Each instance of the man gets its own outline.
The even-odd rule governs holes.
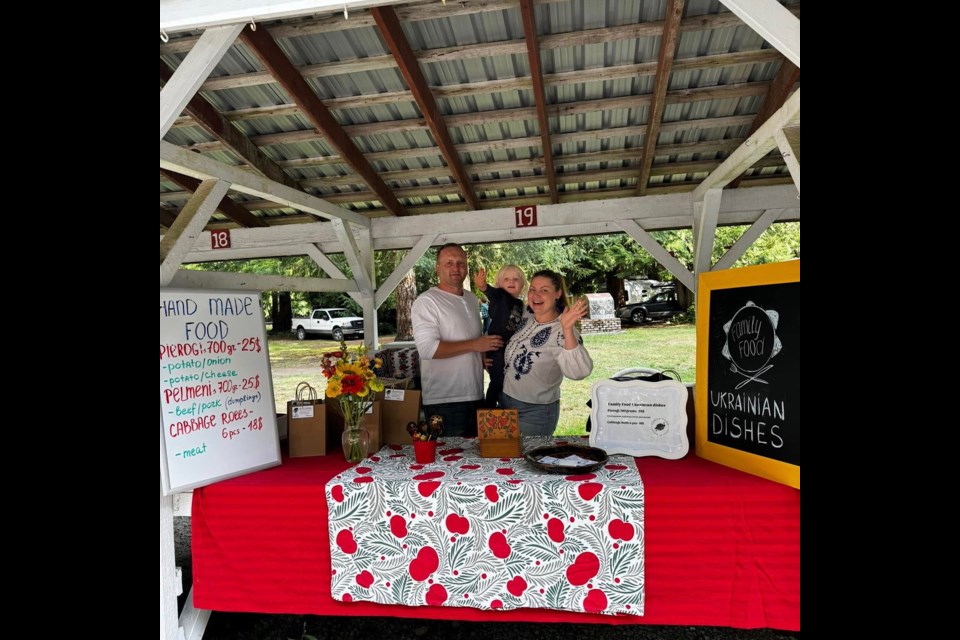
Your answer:
[[[436,269],[438,284],[422,294],[414,301],[411,312],[414,338],[419,353],[421,372],[424,416],[441,415],[444,421],[444,435],[472,437],[477,436],[476,413],[483,399],[483,367],[482,354],[503,347],[502,337],[481,335],[478,300],[474,294],[464,290],[463,283],[468,274],[466,253],[457,243],[443,245],[437,252]]]

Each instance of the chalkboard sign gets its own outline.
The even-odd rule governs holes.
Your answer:
[[[697,454],[705,458],[799,488],[800,484],[801,417],[800,265],[797,261],[700,274],[698,290],[697,328]]]
[[[160,410],[161,476],[164,494],[202,486],[223,479],[279,464],[280,452],[263,312],[259,294],[246,291],[213,291],[160,289]]]

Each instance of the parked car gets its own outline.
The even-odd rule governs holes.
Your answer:
[[[292,329],[299,340],[305,340],[308,334],[319,334],[328,335],[334,340],[339,341],[347,337],[363,337],[364,330],[362,318],[354,315],[354,313],[344,308],[321,308],[313,310],[308,318],[292,318]]]
[[[685,311],[678,302],[676,288],[664,288],[644,302],[626,305],[617,310],[615,314],[617,318],[627,319],[636,324],[641,324],[650,319],[668,319]]]

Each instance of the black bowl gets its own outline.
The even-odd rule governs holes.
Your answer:
[[[568,475],[595,471],[607,463],[609,459],[608,454],[603,450],[595,447],[575,445],[560,445],[556,446],[547,446],[535,448],[526,452],[524,457],[529,464],[537,469],[548,473]],[[562,458],[574,454],[582,458],[592,460],[594,464],[574,467],[539,462],[539,459],[545,456],[552,456],[558,458]]]

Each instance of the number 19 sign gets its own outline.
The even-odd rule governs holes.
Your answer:
[[[536,205],[532,205],[528,206],[521,206],[515,207],[515,226],[519,228],[526,227],[532,227],[537,226],[537,209]]]

